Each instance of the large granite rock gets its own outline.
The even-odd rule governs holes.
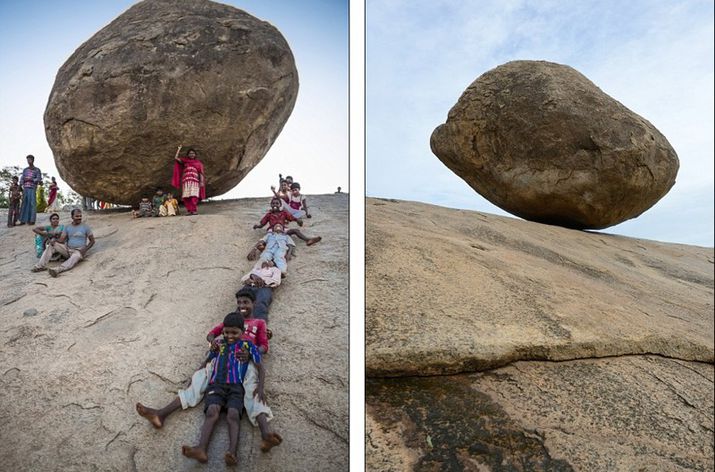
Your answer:
[[[420,203],[366,199],[366,360],[367,376],[441,375],[497,368],[518,360],[547,360],[552,361],[650,353],[678,359],[711,363],[715,361],[713,249],[648,241],[612,235],[578,231],[470,211],[453,210]],[[405,232],[404,221],[419,221]]]
[[[482,213],[448,209],[422,203],[366,199],[366,227],[366,471],[495,471],[712,470],[715,460],[713,452],[714,376],[713,249],[578,231]],[[419,222],[405,231],[404,221]]]
[[[128,204],[137,202],[142,195],[153,194],[157,186],[169,190],[174,153],[179,144],[195,146],[205,165],[207,177],[207,196],[219,195],[233,188],[263,157],[281,130],[293,109],[298,89],[298,76],[290,48],[278,30],[269,24],[233,7],[202,0],[145,0],[132,7],[82,45],[59,70],[45,113],[46,134],[61,176],[76,192],[106,201]]]
[[[484,197],[499,207],[524,219],[580,229],[596,229],[608,227],[638,216],[662,198],[674,184],[679,165],[677,155],[666,139],[653,125],[606,94],[581,74],[568,66],[541,61],[513,61],[484,73],[470,85],[450,111],[446,122],[435,129],[431,138],[431,148],[441,161]]]
[[[229,446],[228,428],[224,418],[217,423],[209,448],[209,464],[201,465],[181,454],[181,444],[196,444],[204,418],[203,405],[174,413],[159,431],[135,413],[135,402],[159,407],[174,399],[206,355],[206,333],[236,307],[235,296],[241,276],[254,265],[244,258],[260,233],[239,222],[255,221],[266,209],[266,198],[210,202],[200,217],[129,219],[127,212],[96,212],[84,215],[97,241],[85,260],[55,280],[46,272],[31,274],[28,269],[38,260],[28,249],[28,233],[0,225],[0,321],[0,472],[213,472],[217,471],[286,472],[337,472],[349,470],[349,413],[348,194],[310,196],[313,218],[305,223],[325,238],[319,245],[307,248],[302,244],[299,256],[290,262],[290,274],[275,292],[268,317],[273,334],[268,354],[263,358],[266,374],[265,393],[274,416],[270,426],[284,437],[284,442],[266,454],[260,452],[261,432],[244,417],[241,421],[239,444],[240,468],[227,468],[223,457]],[[69,221],[69,212],[61,212],[61,221]],[[35,316],[22,316],[30,309],[38,310]]]

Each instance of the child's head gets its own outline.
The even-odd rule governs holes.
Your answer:
[[[232,312],[225,316],[223,323],[223,336],[227,343],[232,344],[238,341],[244,330],[244,317],[238,312]]]
[[[300,195],[300,184],[296,182],[295,182],[290,185],[290,188],[293,195],[298,196],[296,195]]]
[[[17,183],[19,181],[18,176],[12,176],[12,179],[13,183]]]
[[[167,192],[167,199],[171,200],[172,198],[173,200],[173,193],[169,192],[168,194]]]
[[[284,226],[280,223],[276,223],[273,227],[273,232],[276,233],[283,233],[284,231]]]
[[[286,175],[285,180],[289,185],[293,183],[293,177],[291,176],[287,176]]]
[[[251,318],[252,314],[253,305],[255,301],[255,297],[254,293],[250,290],[243,288],[236,293],[237,311],[243,318]]]
[[[161,189],[157,189],[156,191],[156,195],[160,196],[163,195],[163,190]]]
[[[271,210],[275,212],[280,211],[281,207],[282,207],[282,203],[281,199],[277,198],[272,198],[270,204]]]

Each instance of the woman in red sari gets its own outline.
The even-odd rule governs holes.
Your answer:
[[[54,204],[57,198],[58,186],[55,177],[51,177],[51,182],[49,188],[49,192],[46,212],[56,211]]]
[[[196,152],[192,149],[188,150],[186,157],[178,157],[183,146],[179,146],[175,158],[174,170],[172,180],[172,186],[182,191],[182,199],[188,214],[193,215],[197,214],[197,209],[198,201],[206,198],[205,191],[205,180],[203,164],[196,156]]]

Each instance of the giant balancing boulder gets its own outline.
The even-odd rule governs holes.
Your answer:
[[[146,0],[133,6],[79,47],[58,72],[44,116],[46,134],[61,177],[78,193],[105,201],[127,204],[136,203],[144,195],[152,195],[158,186],[169,191],[174,155],[179,144],[193,145],[204,163],[207,180],[207,196],[219,195],[233,188],[264,156],[285,124],[294,106],[298,89],[298,76],[293,56],[286,41],[275,27],[233,7],[203,0]]]
[[[679,165],[677,155],[666,139],[653,125],[606,94],[580,73],[567,66],[541,61],[513,61],[485,73],[471,84],[450,111],[446,122],[435,129],[431,138],[431,150],[447,166],[484,197],[504,210],[528,220],[581,229],[598,229],[611,226],[640,215],[665,195],[674,184]]]

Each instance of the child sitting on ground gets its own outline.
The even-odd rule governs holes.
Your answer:
[[[143,197],[140,202],[138,209],[133,211],[133,217],[137,218],[142,217],[148,217],[152,216],[152,212],[153,210],[151,201],[149,201],[148,197]]]
[[[290,192],[290,184],[285,180],[281,180],[279,186],[278,190],[277,192],[275,186],[270,186],[271,190],[276,198],[280,198],[281,202],[289,198]]]
[[[288,206],[286,210],[292,214],[296,218],[300,218],[304,217],[311,218],[308,208],[306,198],[300,192],[300,184],[294,181],[290,186],[290,193],[287,198],[284,199]]]
[[[169,192],[165,201],[160,209],[160,216],[176,216],[178,213],[178,201],[174,198],[172,193]]]
[[[248,362],[241,362],[239,356],[242,351],[250,352],[252,361],[258,372],[258,380],[255,394],[259,400],[264,401],[264,371],[261,362],[261,354],[252,342],[239,340],[244,330],[244,318],[238,313],[230,313],[224,319],[223,335],[224,339],[214,344],[218,351],[212,351],[208,360],[216,359],[209,383],[205,399],[205,420],[202,426],[198,445],[194,447],[182,445],[182,453],[187,457],[192,458],[201,463],[206,463],[208,459],[207,449],[210,438],[222,408],[227,408],[227,420],[229,428],[229,450],[225,453],[224,458],[227,465],[234,466],[238,463],[236,455],[237,451],[241,414],[243,409],[244,391],[243,384],[248,367]]]
[[[166,200],[166,196],[163,193],[163,189],[157,189],[155,194],[152,200],[152,215],[156,217],[160,216],[160,211],[163,205]]]

